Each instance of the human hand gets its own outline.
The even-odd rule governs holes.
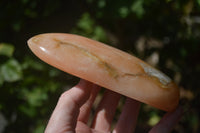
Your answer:
[[[94,101],[100,89],[100,87],[94,84],[84,80],[81,80],[76,86],[67,91],[62,94],[52,115],[46,128],[45,133],[100,133],[104,133],[111,132],[111,126],[114,115],[121,95],[117,93],[107,90],[106,91],[99,105],[98,106],[94,117],[91,126],[88,126],[87,124],[90,114],[91,109]],[[139,115],[140,102],[133,99],[127,98],[121,114],[117,123],[112,132],[115,133],[133,133],[136,125],[137,119],[138,113]],[[182,110],[179,106],[174,112],[170,112],[165,115],[157,125],[150,130],[150,133],[168,133],[175,125],[182,115]]]

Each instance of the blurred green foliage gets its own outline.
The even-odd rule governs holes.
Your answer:
[[[77,25],[74,29],[73,28],[71,32],[75,34],[82,34],[80,35],[85,36],[92,39],[104,42],[106,42],[107,38],[106,36],[106,32],[104,30],[101,26],[96,24],[95,22],[91,17],[89,13],[83,13],[81,17],[80,16],[80,20],[77,23]]]
[[[135,55],[167,73],[181,88],[181,102],[183,107],[187,111],[179,123],[172,132],[187,133],[196,133],[200,132],[200,112],[199,108],[200,94],[200,65],[199,61],[200,57],[200,0],[165,0],[161,1],[153,0],[123,0],[88,0],[84,1],[78,0],[77,1],[71,0],[66,1],[62,0],[53,1],[53,0],[44,1],[34,0],[23,0],[15,1],[1,0],[0,3],[0,117],[0,132],[10,133],[15,132],[22,132],[41,133],[43,132],[49,117],[54,107],[61,92],[73,85],[78,81],[78,79],[62,72],[42,62],[32,54],[26,44],[26,41],[31,37],[36,34],[48,32],[69,32],[82,35],[97,40],[107,43]],[[147,105],[142,105],[136,132],[147,132],[165,113]]]

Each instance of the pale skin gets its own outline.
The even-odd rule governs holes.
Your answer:
[[[122,110],[121,114],[115,126],[111,132],[111,126],[116,109],[121,96],[120,94],[107,90],[101,100],[97,108],[91,125],[87,125],[90,114],[91,109],[95,99],[100,89],[100,87],[90,82],[83,80],[81,80],[77,85],[62,94],[58,101],[58,102],[54,110],[46,128],[45,133],[111,133],[109,132],[116,133],[133,133],[135,129],[137,123],[137,119],[139,112],[140,106],[140,102],[133,99],[127,98]],[[148,133],[167,133],[171,131],[178,121],[183,114],[183,110],[179,107],[172,112],[166,113],[159,123],[152,128]]]

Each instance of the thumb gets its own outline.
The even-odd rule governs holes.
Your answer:
[[[79,112],[80,107],[86,102],[90,95],[91,88],[93,88],[94,84],[84,80],[81,80],[78,84],[69,90],[65,92],[61,95],[54,111],[50,119],[46,129],[45,132],[46,133],[59,133],[64,132],[71,133],[75,133],[75,129]]]

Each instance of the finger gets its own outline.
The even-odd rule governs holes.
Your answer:
[[[100,103],[97,108],[95,116],[92,124],[92,128],[94,128],[96,130],[104,132],[108,132],[110,129],[112,121],[113,118],[119,101],[121,95],[117,93],[107,90],[106,91]]]
[[[77,122],[76,133],[101,133],[91,128],[84,123],[80,121]]]
[[[86,124],[87,124],[91,110],[92,106],[97,95],[101,87],[97,85],[94,84],[91,89],[90,97],[83,105],[82,107],[81,105],[80,112],[78,117],[78,121],[80,121]]]
[[[149,133],[169,133],[173,128],[179,120],[183,114],[183,110],[180,106],[173,112],[169,112],[165,115],[164,116],[160,121],[158,124],[157,124],[151,129]]]
[[[70,131],[75,132],[74,130],[76,126],[78,114],[79,114],[79,109],[84,102],[89,98],[90,94],[90,89],[93,84],[87,81],[83,80],[81,80],[78,85],[77,85],[71,89],[63,93],[59,99],[59,100],[55,109],[50,119],[46,129],[45,132],[48,133],[61,132],[65,132]]]
[[[129,98],[127,98],[127,99],[124,106],[122,110],[122,112],[117,123],[115,129],[114,127],[113,133],[123,133],[121,132],[128,133],[133,133],[134,130],[136,125],[137,119],[139,112],[140,106],[140,102],[137,101],[133,99]]]

